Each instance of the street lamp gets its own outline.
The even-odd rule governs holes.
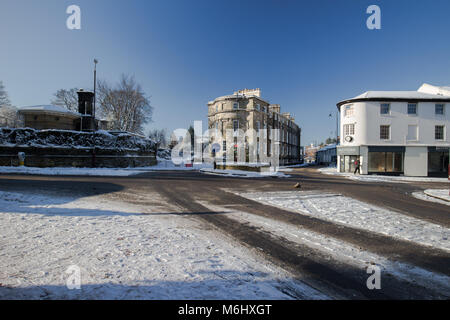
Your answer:
[[[336,146],[339,142],[338,140],[339,138],[339,115],[337,110],[336,113]],[[333,116],[332,111],[329,115],[330,118],[334,117]]]
[[[94,128],[95,132],[97,130],[97,126],[95,122],[96,116],[96,66],[98,62],[98,60],[96,59],[94,59],[94,105],[93,112]]]

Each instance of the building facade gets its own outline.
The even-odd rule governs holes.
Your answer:
[[[295,119],[288,113],[281,113],[280,104],[271,104],[267,101],[261,98],[261,90],[257,89],[251,90],[245,89],[236,92],[232,95],[219,97],[208,103],[208,127],[210,131],[212,142],[219,134],[222,138],[221,149],[224,154],[231,152],[236,154],[236,150],[239,146],[237,132],[246,132],[253,129],[257,134],[255,139],[259,141],[253,141],[254,138],[246,136],[244,142],[246,150],[249,144],[255,143],[259,145],[260,133],[265,129],[267,133],[267,145],[263,147],[268,154],[273,150],[273,143],[278,141],[279,163],[284,164],[299,163],[301,160],[301,128],[295,123]],[[279,138],[274,138],[270,133],[276,129],[279,130]],[[233,136],[227,136],[227,130],[234,132]],[[259,154],[264,151],[258,148],[257,152],[259,159]],[[246,161],[250,161],[247,156]]]
[[[18,112],[23,121],[24,127],[38,129],[38,130],[49,129],[72,130],[76,130],[76,124],[80,118],[80,114],[72,112],[62,107],[53,105],[39,105],[37,106],[23,107],[19,108]]]
[[[340,114],[341,145],[337,147],[337,164],[339,172],[353,172],[355,168],[355,161],[359,160],[361,167],[361,174],[383,174],[413,176],[448,176],[448,171],[450,140],[450,87],[437,87],[425,84],[417,91],[370,91],[354,98],[342,101],[337,104]]]
[[[325,165],[329,166],[332,165],[336,165],[337,161],[337,148],[336,144],[329,144],[331,145],[327,145],[320,149],[316,152],[316,164],[321,165]]]

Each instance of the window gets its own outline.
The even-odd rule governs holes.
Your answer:
[[[233,103],[233,109],[235,109],[235,110],[239,108],[239,104],[237,103]]]
[[[257,121],[256,124],[256,131],[259,132],[260,130],[260,121]]]
[[[369,152],[368,159],[369,157],[368,166],[369,172],[373,173],[382,172],[392,172],[399,173],[403,172],[404,155],[403,152]]]
[[[444,104],[436,104],[435,107],[435,114],[438,115],[444,115]]]
[[[223,112],[224,108],[224,103],[222,103],[221,105],[221,109]]]
[[[408,125],[408,131],[407,140],[410,141],[417,141],[418,139],[418,126],[416,125]]]
[[[255,109],[258,111],[260,111],[260,104],[256,104]]]
[[[265,114],[266,110],[266,109],[263,105],[262,109],[262,113],[263,111]]]
[[[345,124],[344,127],[344,134],[345,136],[354,135],[355,133],[355,124]]]
[[[354,110],[353,105],[346,105],[344,111],[344,116],[347,117],[353,116],[354,112]]]
[[[417,104],[415,103],[408,103],[407,111],[408,115],[417,115]]]
[[[388,125],[381,125],[380,128],[380,139],[385,140],[389,140],[390,138],[390,126]]]
[[[233,130],[236,132],[239,128],[239,120],[234,120],[233,123]]]
[[[444,126],[435,126],[435,140],[444,140]]]
[[[390,114],[390,104],[384,103],[380,105],[380,114]]]
[[[218,112],[218,105],[216,105],[216,112]]]

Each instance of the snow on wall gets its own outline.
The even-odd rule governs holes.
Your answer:
[[[11,128],[0,128],[0,146],[31,147],[53,148],[57,147],[62,148],[87,148],[108,149],[124,150],[143,151],[153,151],[156,145],[152,140],[129,133],[112,134],[106,131],[88,132],[57,130],[39,130],[28,128],[21,128],[17,129]]]

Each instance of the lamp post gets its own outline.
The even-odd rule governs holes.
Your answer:
[[[94,129],[95,131],[97,130],[97,126],[95,122],[96,116],[96,66],[98,62],[98,60],[96,59],[94,59],[94,91],[93,112]]]
[[[336,113],[336,146],[339,142],[338,140],[339,138],[339,115],[337,110]],[[331,112],[329,115],[330,119],[331,118],[333,117],[333,113]]]

